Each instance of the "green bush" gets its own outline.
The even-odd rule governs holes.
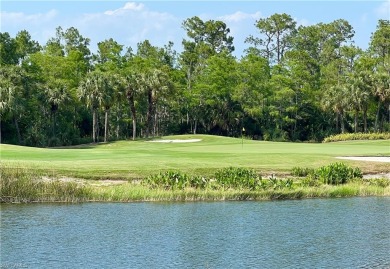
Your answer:
[[[234,167],[227,167],[229,168],[224,168],[217,170],[215,174],[215,178],[216,182],[220,184],[222,187],[229,188],[247,188],[251,190],[258,189],[261,178],[254,170],[246,168]]]
[[[305,177],[312,173],[313,173],[314,169],[298,167],[293,167],[291,173],[292,176],[301,177]]]
[[[362,171],[358,168],[353,168],[343,163],[333,163],[326,166],[321,167],[314,171],[313,174],[309,175],[313,180],[318,180],[325,184],[334,185],[345,184],[350,180],[354,178],[362,178]]]
[[[270,177],[265,186],[263,184],[263,188],[268,189],[278,190],[287,189],[292,189],[293,185],[293,180],[291,179],[278,179],[272,176],[273,177]]]
[[[301,185],[303,187],[319,187],[322,183],[314,177],[312,175],[314,174],[309,174],[309,176],[303,179],[302,178]]]
[[[170,189],[183,189],[186,187],[190,187],[191,185],[191,180],[189,176],[183,173],[175,171],[169,171],[165,172],[150,176],[143,182],[147,185],[152,188],[161,188],[169,190]]]
[[[388,132],[386,133],[354,133],[340,134],[334,135],[327,137],[323,140],[324,143],[331,142],[343,141],[354,140],[383,140],[390,139],[390,133]]]

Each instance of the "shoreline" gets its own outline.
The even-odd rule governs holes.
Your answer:
[[[276,190],[270,189],[266,190],[230,189],[217,190],[188,188],[183,190],[177,190],[153,189],[138,184],[126,183],[119,185],[91,185],[87,186],[73,185],[72,193],[66,190],[65,193],[44,193],[19,196],[4,195],[0,197],[0,204],[16,204],[39,203],[76,203],[113,202],[117,203],[160,202],[203,202],[226,201],[266,201],[289,200],[298,200],[320,198],[338,198],[361,197],[390,197],[390,186],[371,185],[367,182],[354,182],[341,185],[324,185],[313,187],[295,187],[292,189],[286,189]]]

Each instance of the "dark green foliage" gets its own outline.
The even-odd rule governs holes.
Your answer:
[[[175,53],[172,41],[163,47],[154,46],[147,40],[139,40],[136,51],[122,51],[129,44],[120,44],[112,39],[97,42],[98,54],[91,55],[89,38],[84,36],[74,27],[67,29],[57,28],[55,36],[49,39],[44,47],[33,40],[26,30],[21,31],[13,37],[8,33],[0,33],[0,127],[2,143],[47,147],[77,144],[81,138],[89,136],[92,141],[98,142],[118,139],[191,133],[210,134],[277,141],[301,141],[324,142],[361,139],[390,139],[388,131],[390,127],[389,110],[389,42],[390,20],[378,20],[377,30],[373,29],[368,50],[364,51],[353,45],[354,30],[348,21],[341,19],[330,22],[298,27],[289,14],[274,14],[256,22],[251,35],[247,38],[248,46],[241,58],[233,57],[234,45],[230,30],[224,22],[211,20],[203,21],[197,17],[187,18],[182,25],[188,36],[182,41],[183,49],[181,54]],[[353,131],[354,134],[331,135]],[[294,171],[298,174],[304,175],[307,171]],[[265,41],[263,34],[272,38]],[[80,100],[76,88],[83,98]],[[245,134],[240,133],[244,126]]]
[[[350,167],[343,163],[333,163],[326,166],[321,167],[314,171],[315,172],[309,176],[316,180],[317,180],[325,184],[334,185],[345,184],[350,180],[354,178],[362,178],[362,171],[358,168],[354,168]]]

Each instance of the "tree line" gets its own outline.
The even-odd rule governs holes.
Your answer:
[[[6,32],[0,33],[0,91],[1,139],[3,143],[37,146],[55,146],[123,139],[146,138],[170,134],[200,133],[233,136],[245,135],[254,139],[281,141],[319,141],[329,135],[348,132],[390,132],[390,20],[380,20],[370,38],[368,49],[364,50],[354,45],[353,38],[355,33],[348,21],[342,19],[308,26],[298,26],[289,14],[274,14],[270,17],[257,20],[252,34],[246,40],[247,47],[243,56],[239,59],[233,56],[234,45],[230,30],[224,22],[212,20],[204,21],[197,17],[187,18],[182,24],[187,36],[182,40],[182,53],[175,52],[172,41],[162,47],[155,46],[147,40],[139,42],[136,48],[126,47],[111,38],[97,43],[97,53],[90,53],[90,40],[73,27],[67,29],[57,28],[55,36],[42,45],[33,40],[27,30],[22,30],[12,37]]]

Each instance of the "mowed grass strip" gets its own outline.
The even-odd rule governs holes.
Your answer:
[[[390,140],[370,141],[354,141],[330,143],[296,143],[244,140],[233,138],[204,135],[182,135],[180,136],[168,136],[159,139],[201,139],[201,142],[187,143],[152,143],[148,141],[121,141],[106,143],[59,148],[36,148],[1,144],[1,161],[9,167],[21,167],[52,172],[57,175],[63,175],[88,178],[123,178],[130,179],[143,178],[151,174],[166,170],[177,170],[191,174],[206,175],[213,174],[216,169],[232,166],[252,168],[263,174],[285,174],[290,172],[292,168],[298,166],[302,167],[315,168],[334,162],[344,162],[361,168],[364,173],[390,172],[390,163],[363,162],[334,159],[338,156],[390,156]]]

